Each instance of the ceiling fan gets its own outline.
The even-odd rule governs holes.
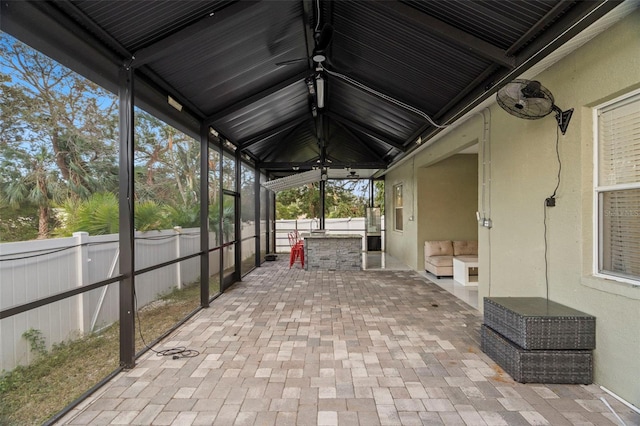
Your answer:
[[[565,134],[573,113],[573,108],[565,111],[561,110],[554,102],[554,98],[550,91],[543,86],[537,81],[533,80],[515,79],[499,89],[496,96],[497,102],[505,111],[517,117],[532,120],[543,118],[552,112],[555,112],[556,120],[563,135]]]
[[[311,58],[316,65],[322,64],[326,59],[326,50],[331,42],[333,37],[333,27],[331,24],[325,23],[320,30],[316,27],[314,34],[314,40],[315,46]],[[307,61],[309,58],[297,58],[294,59],[278,62],[274,65],[280,66],[289,65]]]

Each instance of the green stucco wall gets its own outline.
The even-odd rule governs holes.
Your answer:
[[[413,182],[416,170],[436,163],[476,141],[481,144],[478,162],[478,189],[477,210],[489,212],[494,228],[478,227],[480,273],[479,296],[545,296],[548,292],[550,299],[596,316],[597,320],[597,347],[594,353],[594,381],[640,407],[640,287],[593,277],[593,107],[640,87],[640,11],[636,11],[535,77],[552,92],[559,107],[575,109],[568,131],[559,137],[559,151],[562,167],[556,207],[546,208],[543,201],[552,194],[557,182],[558,166],[556,147],[557,126],[553,115],[534,121],[524,120],[511,116],[494,103],[484,115],[490,126],[490,137],[484,130],[482,115],[475,115],[417,154],[415,158],[390,171],[386,178],[389,189],[394,181],[406,180],[411,183],[404,191],[417,208],[420,202],[408,194],[411,189],[419,197],[420,185]],[[402,235],[387,231],[387,251],[416,268],[419,256],[418,230],[425,226],[419,213]],[[545,270],[545,215],[547,228],[547,270]]]

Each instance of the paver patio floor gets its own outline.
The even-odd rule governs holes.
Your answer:
[[[603,392],[598,385],[549,385],[516,383],[479,349],[481,313],[413,271],[307,272],[298,268],[288,269],[288,261],[266,262],[202,310],[155,349],[184,346],[201,352],[197,357],[173,359],[147,352],[133,369],[122,373],[62,419],[59,424],[247,425],[422,425],[603,425],[620,424],[599,397],[603,397],[627,425],[640,424],[640,416]]]

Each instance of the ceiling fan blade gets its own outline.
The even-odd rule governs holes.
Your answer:
[[[281,66],[290,65],[302,62],[305,62],[309,59],[305,58],[299,58],[295,59],[289,60],[275,63],[276,66]]]
[[[316,42],[316,50],[322,51],[326,49],[330,43],[333,37],[333,26],[329,24],[324,24],[320,32],[316,34],[315,40]]]

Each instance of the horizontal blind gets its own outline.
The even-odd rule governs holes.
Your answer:
[[[600,110],[598,119],[599,141],[599,186],[607,186],[620,184],[640,182],[640,94],[609,106]]]
[[[640,189],[632,190],[610,191],[602,192],[603,215],[601,235],[602,239],[602,259],[601,272],[609,272],[620,276],[633,278],[640,277]]]
[[[640,279],[640,93],[598,110],[598,186],[608,189],[599,191],[601,226],[599,234],[600,260],[599,271],[613,275],[633,279]],[[622,185],[626,188],[615,188]]]

